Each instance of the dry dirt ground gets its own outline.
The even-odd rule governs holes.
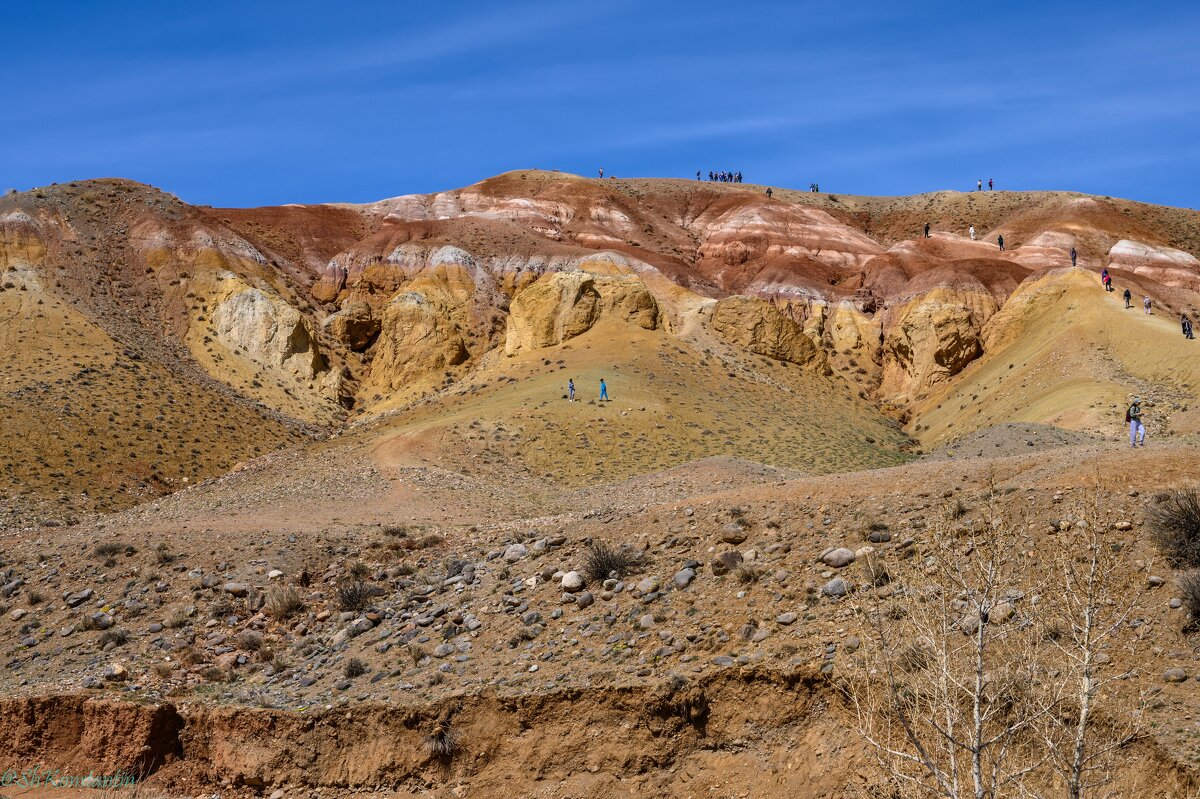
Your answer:
[[[1104,699],[1116,714],[1137,711],[1142,731],[1113,761],[1113,796],[1196,797],[1200,753],[1200,659],[1178,578],[1152,543],[1147,521],[1162,492],[1195,485],[1200,413],[1194,342],[1180,336],[1177,313],[1196,310],[1200,276],[1176,274],[1166,256],[1118,278],[1156,303],[1149,317],[1100,289],[1097,272],[1121,238],[1200,253],[1200,214],[1064,193],[941,193],[900,199],[790,192],[659,180],[594,181],[548,172],[514,172],[438,197],[397,198],[373,205],[234,210],[198,208],[122,180],[67,184],[0,201],[0,467],[6,478],[0,517],[0,775],[39,763],[71,774],[136,772],[145,795],[319,797],[365,794],[449,797],[878,797],[878,778],[839,686],[862,642],[858,600],[887,594],[866,563],[924,563],[935,531],[968,538],[1000,515],[1028,572],[1010,579],[1043,583],[1090,528],[1120,560],[1113,586],[1142,604],[1104,655],[1121,679]],[[503,355],[509,301],[559,259],[601,251],[644,259],[638,273],[663,305],[661,323],[649,330],[607,310],[572,338]],[[424,344],[390,352],[410,386],[380,392],[379,343],[354,348],[325,329],[329,315],[370,299],[375,312],[446,271],[446,263],[407,263],[407,246],[470,250],[479,294],[426,324],[435,350],[464,318],[466,360],[406,372]],[[237,278],[278,303],[250,331],[278,344],[275,323],[294,311],[286,347],[218,346],[215,285]],[[744,289],[796,317],[749,317],[751,350],[717,336],[701,311]],[[1004,261],[964,238],[967,224],[1018,246],[1045,234],[1077,236],[1085,269],[1062,269],[1062,241]],[[803,323],[832,368],[763,356]],[[1129,449],[1121,412],[1131,395],[1145,397],[1150,446]],[[95,794],[0,783],[0,795],[48,797]],[[619,553],[623,574],[588,574],[599,547]],[[286,365],[320,346],[319,378]],[[838,567],[821,557],[837,546],[856,556]],[[551,306],[551,332],[575,311]],[[352,266],[342,287],[331,262]],[[913,240],[928,220],[936,237]]]
[[[818,559],[828,547],[874,545],[889,559],[915,547],[960,502],[956,525],[976,525],[990,496],[1045,562],[1068,540],[1061,532],[1099,507],[1107,537],[1132,563],[1153,560],[1162,584],[1150,590],[1131,645],[1112,654],[1131,674],[1126,690],[1148,699],[1147,733],[1118,782],[1153,773],[1168,795],[1183,796],[1192,762],[1200,762],[1200,719],[1190,682],[1164,682],[1168,668],[1200,676],[1200,658],[1186,635],[1173,577],[1148,541],[1144,514],[1153,494],[1194,480],[1195,443],[1182,438],[1134,452],[1112,438],[1083,441],[1032,427],[995,431],[999,439],[1020,439],[1014,454],[929,459],[891,468],[818,476],[721,457],[613,483],[572,488],[478,459],[479,449],[448,450],[401,426],[357,431],[313,447],[261,457],[237,472],[75,528],[6,533],[1,643],[5,656],[0,749],[69,766],[152,770],[148,785],[168,793],[385,790],[396,795],[473,796],[848,796],[871,785],[863,750],[833,684],[855,628],[846,602],[821,593],[838,576],[869,591],[857,566],[833,570]],[[641,553],[626,579],[567,591],[560,586],[565,572],[583,569],[592,541]],[[452,727],[456,754],[440,760],[426,746],[429,736]],[[299,606],[283,617],[270,604],[282,589],[294,588]],[[338,596],[347,585],[367,589],[357,606]],[[724,574],[717,556],[736,551],[742,563]]]

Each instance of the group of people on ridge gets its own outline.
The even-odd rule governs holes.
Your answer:
[[[710,170],[708,173],[708,181],[742,183],[742,173],[739,171],[735,172],[725,171],[714,171]],[[698,170],[696,174],[697,180],[701,180],[701,171]]]

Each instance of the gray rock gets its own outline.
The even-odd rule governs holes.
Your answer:
[[[528,553],[527,548],[521,544],[513,544],[506,548],[503,554],[503,559],[509,563],[515,563],[525,558]]]
[[[782,625],[791,625],[797,620],[798,616],[795,612],[786,612],[776,617],[776,622]]]
[[[638,623],[642,629],[652,629],[655,625],[654,617],[650,614],[646,614],[641,616]]]
[[[455,648],[452,644],[444,643],[434,649],[433,653],[435,657],[442,658],[448,657],[456,652]]]
[[[369,619],[363,617],[355,620],[347,626],[346,631],[350,637],[355,637],[363,633],[368,631],[374,627],[373,622]]]
[[[844,596],[848,593],[849,588],[845,580],[839,577],[836,577],[827,582],[821,589],[821,594],[827,596],[835,598]]]
[[[1187,671],[1180,667],[1175,667],[1169,669],[1164,672],[1163,677],[1164,681],[1171,683],[1180,683],[1185,681],[1188,679],[1188,675]]]
[[[842,547],[832,549],[825,552],[821,557],[822,562],[833,568],[843,568],[853,563],[856,557],[854,551],[847,548]]]
[[[69,595],[65,601],[68,606],[73,608],[91,599],[94,593],[90,587],[79,592]]]
[[[743,543],[747,538],[747,534],[742,525],[735,523],[723,525],[719,534],[719,538],[722,542],[733,545],[737,545]]]
[[[673,577],[673,582],[677,589],[682,589],[687,587],[696,578],[696,573],[694,569],[690,568],[684,568],[677,572]]]
[[[636,588],[639,593],[644,595],[656,592],[659,587],[659,582],[657,578],[653,577],[646,577],[637,584]]]
[[[582,609],[590,607],[594,603],[595,599],[591,592],[587,591],[584,591],[576,595],[575,601],[577,606]]]
[[[572,593],[580,591],[584,586],[584,582],[582,576],[576,571],[568,571],[562,578],[560,585],[563,590]]]
[[[735,664],[735,659],[729,656],[721,655],[723,656],[718,656],[713,659],[713,664],[720,666],[731,666]]]
[[[247,595],[249,591],[249,587],[246,583],[228,582],[221,587],[223,591],[237,597],[243,597]]]

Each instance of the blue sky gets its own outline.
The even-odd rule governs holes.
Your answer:
[[[7,4],[0,39],[4,54],[0,188],[19,188],[91,177],[122,176],[159,186],[192,203],[238,206],[292,202],[361,201],[461,186],[513,168],[540,167],[592,175],[601,166],[617,176],[693,176],[697,169],[740,169],[749,181],[864,195],[972,188],[977,177],[1011,189],[1068,189],[1189,207],[1200,207],[1200,3],[1008,1],[983,5],[941,2],[599,2],[556,3],[257,2],[154,3],[129,1]]]

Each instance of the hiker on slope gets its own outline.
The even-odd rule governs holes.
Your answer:
[[[1127,412],[1126,418],[1130,426],[1130,433],[1131,447],[1135,448],[1140,445],[1144,447],[1145,434],[1145,429],[1141,419],[1142,413],[1140,397],[1135,397]]]
[[[1124,292],[1123,297],[1125,301],[1125,305],[1126,309],[1132,308],[1131,301],[1132,296],[1130,289],[1127,288]]]

